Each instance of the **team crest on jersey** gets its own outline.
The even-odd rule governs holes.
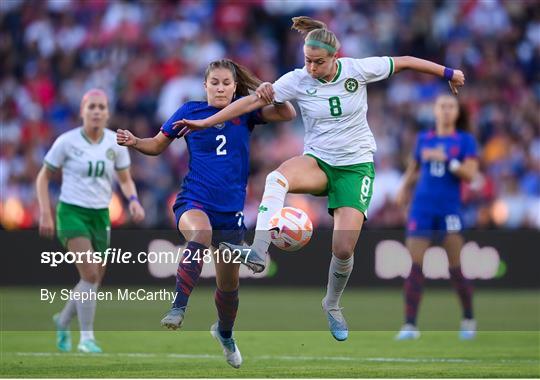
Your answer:
[[[357,91],[358,87],[358,82],[356,79],[352,78],[348,78],[345,82],[344,85],[345,89],[349,92],[353,93],[353,92]]]
[[[310,89],[306,89],[306,93],[311,96],[315,96],[315,95],[317,92],[317,88],[308,88]]]
[[[106,154],[107,159],[112,160],[110,161],[114,161],[115,157],[115,153],[113,149],[112,148],[108,148],[110,149],[107,149]]]
[[[219,129],[220,130],[224,128],[225,127],[225,123],[219,123],[221,124],[217,124],[212,127]]]

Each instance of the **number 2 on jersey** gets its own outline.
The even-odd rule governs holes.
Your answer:
[[[339,97],[335,96],[333,97],[331,97],[328,99],[330,107],[330,112],[332,116],[338,116],[342,115],[342,110],[340,101]]]
[[[225,155],[227,154],[227,150],[225,149],[221,149],[225,146],[226,142],[226,136],[224,135],[220,135],[216,136],[216,141],[221,141],[221,142],[216,149],[216,153],[218,156],[221,155]]]

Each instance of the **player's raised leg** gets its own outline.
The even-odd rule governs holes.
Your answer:
[[[232,251],[236,250],[240,250],[241,254],[240,258],[242,262],[256,273],[262,272],[265,268],[266,264],[266,254],[270,241],[270,232],[268,229],[269,222],[272,216],[283,207],[285,197],[289,189],[289,184],[287,179],[280,171],[276,170],[268,174],[266,178],[265,188],[262,200],[258,210],[258,214],[256,226],[256,231],[253,245],[250,247],[245,247],[241,245],[235,245],[225,242],[219,244],[222,251],[228,250]]]
[[[222,243],[219,249],[238,249],[242,250],[242,263],[249,267],[256,273],[264,271],[266,263],[266,253],[271,241],[268,226],[269,222],[273,215],[279,211],[284,205],[285,197],[288,192],[293,193],[307,193],[316,194],[321,193],[326,189],[327,183],[327,178],[324,172],[319,168],[315,159],[309,156],[298,156],[290,159],[281,164],[279,168],[268,175],[266,179],[266,184],[257,219],[256,230],[253,244],[248,251],[246,247],[227,243]]]
[[[430,240],[426,238],[414,237],[409,237],[406,242],[407,248],[411,254],[412,262],[411,270],[404,283],[405,318],[405,322],[400,331],[396,336],[396,340],[407,340],[418,339],[420,336],[417,326],[417,318],[418,310],[422,296],[424,283],[425,279],[422,270],[422,266],[424,254],[431,244]]]
[[[211,244],[212,230],[208,216],[204,211],[197,209],[190,209],[186,211],[177,208],[178,228],[185,238],[187,243],[184,253],[178,265],[176,277],[176,295],[171,308],[161,321],[162,326],[175,330],[179,328],[182,324],[190,295],[200,276],[203,265],[203,257],[205,250],[207,250]]]
[[[341,207],[334,210],[334,227],[332,245],[332,256],[329,268],[327,288],[326,294],[322,301],[322,305],[327,317],[330,331],[336,340],[341,341],[348,339],[348,327],[340,306],[340,300],[353,268],[354,260],[354,249],[358,240],[365,216],[359,210],[349,207]]]
[[[450,233],[444,238],[443,245],[447,253],[449,261],[449,265],[450,279],[455,290],[460,300],[463,313],[463,318],[461,322],[459,335],[461,339],[468,340],[475,338],[477,329],[475,320],[473,314],[472,300],[473,288],[471,282],[463,276],[461,268],[460,255],[464,242],[462,236],[458,233]]]

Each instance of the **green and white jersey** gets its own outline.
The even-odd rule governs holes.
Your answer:
[[[95,144],[86,136],[82,127],[78,127],[59,136],[54,143],[44,158],[45,164],[50,168],[54,170],[62,168],[62,182],[59,200],[66,203],[86,208],[95,209],[108,208],[112,195],[112,185],[116,170],[127,169],[130,165],[130,159],[127,147],[119,146],[116,142],[116,134],[105,128],[103,138]]]
[[[338,59],[338,67],[335,77],[329,82],[311,77],[305,68],[295,70],[284,75],[273,84],[276,102],[282,102],[296,99],[301,112],[305,129],[304,154],[309,153],[334,166],[339,166],[363,163],[373,161],[373,155],[376,150],[376,144],[366,118],[367,110],[367,84],[385,79],[393,74],[394,64],[392,57],[371,57],[363,59],[343,58]]]

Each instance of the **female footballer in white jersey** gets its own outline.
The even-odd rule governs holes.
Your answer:
[[[204,120],[185,120],[178,122],[178,127],[184,127],[184,131],[206,128],[263,106],[273,101],[278,102],[297,100],[301,112],[306,132],[304,154],[288,160],[267,176],[265,189],[258,216],[255,237],[249,256],[242,261],[257,273],[265,268],[267,250],[270,243],[268,224],[271,217],[282,208],[287,193],[305,193],[328,196],[328,208],[334,219],[334,228],[331,259],[326,295],[323,299],[322,305],[327,317],[330,330],[336,340],[342,341],[348,338],[348,327],[338,304],[353,267],[353,255],[372,195],[374,175],[373,155],[376,149],[374,138],[367,122],[367,84],[385,79],[398,72],[408,69],[445,78],[455,94],[464,83],[464,73],[425,60],[409,56],[399,57],[374,57],[359,59],[336,57],[340,44],[334,33],[328,29],[324,23],[303,16],[293,18],[292,28],[305,35],[304,51],[305,66],[285,74],[273,84],[263,82],[255,94],[233,103],[218,113]],[[224,243],[223,248],[239,248]]]
[[[79,111],[84,125],[60,135],[46,155],[36,181],[37,196],[40,210],[39,231],[42,236],[52,238],[55,233],[55,224],[51,210],[48,187],[52,174],[62,168],[62,184],[56,214],[56,232],[59,239],[69,252],[105,252],[109,245],[110,223],[108,208],[112,195],[112,183],[116,171],[122,192],[129,201],[129,210],[134,221],[139,222],[144,218],[145,213],[137,198],[136,188],[129,171],[130,159],[127,148],[116,144],[116,134],[106,128],[109,117],[109,112],[107,96],[102,90],[92,89],[83,96]],[[88,353],[103,352],[95,340],[93,328],[96,305],[95,298],[85,301],[69,300],[61,312],[53,317],[57,331],[57,346],[60,351],[71,351],[70,322],[77,313],[81,333],[77,351]],[[79,283],[74,287],[73,292],[82,293],[96,292],[106,269],[102,264],[84,260],[76,264],[80,277]]]

